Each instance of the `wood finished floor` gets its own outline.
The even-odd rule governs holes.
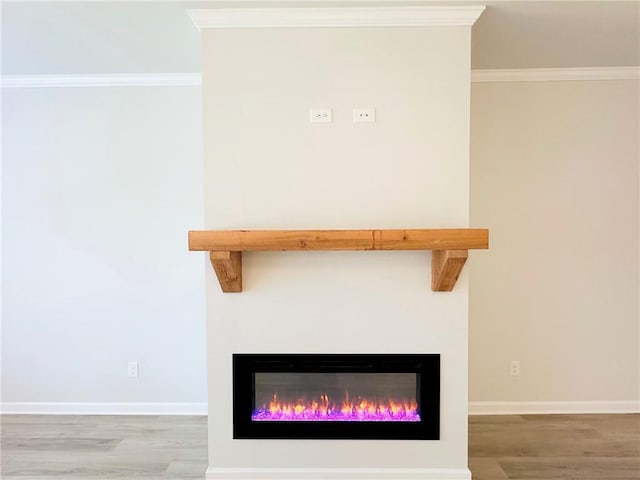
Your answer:
[[[157,479],[203,479],[207,462],[206,417],[179,416],[34,416],[11,415],[1,417],[1,478],[5,480],[126,479],[146,478]],[[515,415],[469,417],[469,461],[474,480],[640,480],[640,415]]]

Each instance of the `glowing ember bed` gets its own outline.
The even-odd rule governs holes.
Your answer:
[[[234,375],[234,438],[363,439],[424,439],[434,440],[439,438],[439,355],[315,355],[252,355],[240,354],[233,357]]]

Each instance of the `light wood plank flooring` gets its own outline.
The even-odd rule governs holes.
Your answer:
[[[469,464],[475,480],[640,480],[640,415],[513,415],[509,416],[472,416],[469,420]]]
[[[146,478],[173,480],[203,478],[207,462],[206,417],[174,416],[30,416],[12,415],[2,417],[1,468],[3,480],[125,479]],[[640,480],[640,415],[516,415],[469,417],[469,445],[470,467],[476,480]]]

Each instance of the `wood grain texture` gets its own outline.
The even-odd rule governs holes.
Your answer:
[[[469,416],[469,463],[475,480],[636,480],[640,479],[640,414],[601,415],[521,415],[499,416]]]
[[[4,480],[115,480],[141,478],[182,480],[203,478],[207,465],[207,418],[203,416],[128,416],[4,415],[1,419],[2,460],[0,477]],[[469,418],[469,464],[475,480],[640,480],[640,414],[620,415],[547,415],[473,416]]]
[[[242,252],[236,251],[210,251],[210,260],[215,272],[223,292],[242,292]]]
[[[352,250],[433,250],[488,249],[488,229],[378,229],[376,230],[214,230],[189,232],[189,250],[194,251],[293,251],[318,250],[329,251]]]
[[[318,251],[371,250],[433,250],[432,265],[432,291],[452,291],[467,257],[467,249],[488,249],[488,229],[378,229],[376,230],[214,230],[189,232],[189,251],[209,251],[212,263],[223,292],[242,292],[242,251]]]
[[[468,256],[468,250],[438,250],[432,252],[432,278],[431,287],[433,291],[451,291],[454,287],[465,263]]]
[[[34,415],[3,415],[2,420],[2,461],[0,478],[4,480],[77,480],[136,479],[140,478],[164,480],[203,479],[207,464],[207,417],[183,416],[110,416]]]

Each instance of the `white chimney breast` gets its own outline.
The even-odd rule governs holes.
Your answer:
[[[429,252],[251,252],[243,255],[244,284],[242,294],[223,294],[206,257],[209,410],[209,478],[254,480],[281,479],[470,479],[467,463],[467,354],[468,293],[466,268],[451,293],[431,292]],[[460,26],[417,27],[203,28],[203,101],[205,156],[205,229],[285,229],[426,228],[467,227],[469,211],[469,125],[470,25]],[[380,441],[232,440],[231,355],[235,353],[441,353],[441,441]],[[310,106],[332,106],[332,124],[316,126],[307,121]],[[375,105],[379,119],[365,126],[352,123],[353,107]]]

